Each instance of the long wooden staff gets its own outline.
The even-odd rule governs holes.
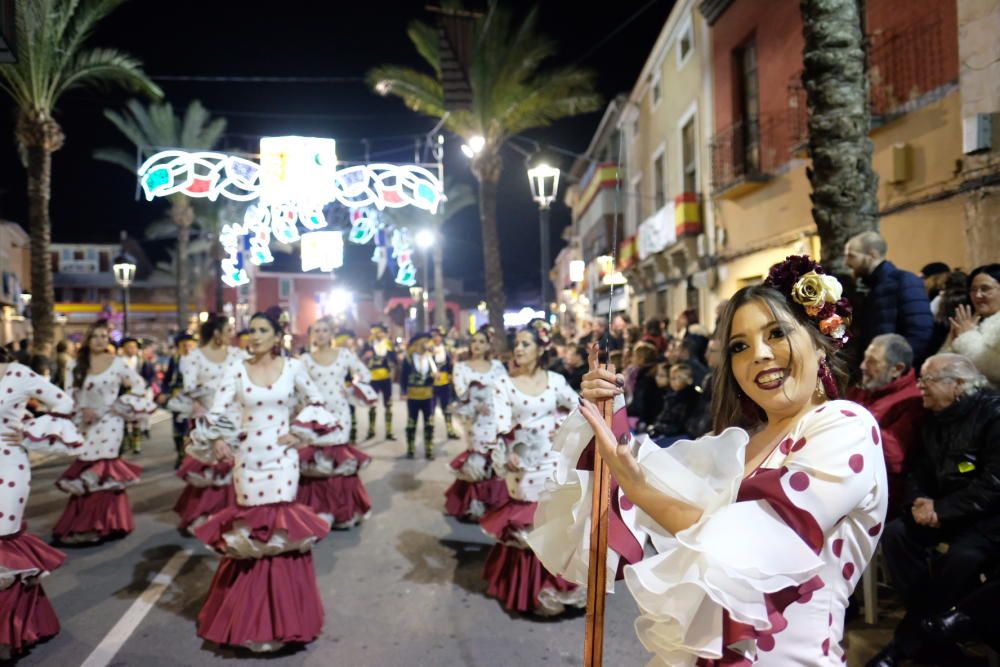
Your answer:
[[[610,472],[595,442],[594,447],[594,490],[592,500],[591,527],[590,539],[586,621],[584,656],[584,667],[601,667],[603,658],[604,618],[605,612],[607,568],[608,527]],[[613,413],[613,399],[606,399],[602,404],[605,421],[611,428]],[[597,345],[593,345],[589,357],[589,365],[592,370],[598,368],[597,353]],[[609,370],[614,371],[614,366],[608,366]]]

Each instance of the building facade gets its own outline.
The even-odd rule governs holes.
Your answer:
[[[30,295],[30,237],[18,224],[7,221],[0,221],[0,346],[31,337],[30,320],[26,318]]]

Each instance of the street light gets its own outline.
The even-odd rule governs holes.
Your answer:
[[[117,283],[123,290],[123,333],[128,335],[128,317],[129,295],[129,287],[134,281],[136,270],[136,266],[126,255],[119,255],[115,260],[112,267],[115,279]]]
[[[463,153],[467,158],[472,159],[481,152],[485,145],[485,137],[477,135],[470,138],[468,143],[462,144],[461,149]]]
[[[541,238],[540,269],[542,309],[547,313],[550,301],[548,273],[551,261],[549,247],[549,212],[551,204],[555,200],[558,189],[560,170],[541,160],[537,160],[528,170],[528,176],[534,201],[539,204],[539,217]]]
[[[424,331],[429,330],[429,311],[428,304],[430,281],[429,262],[429,258],[431,247],[436,243],[436,235],[432,230],[424,228],[418,231],[415,237],[416,244],[423,252],[424,263],[423,261],[424,289],[422,295],[422,303],[423,315],[422,322]]]

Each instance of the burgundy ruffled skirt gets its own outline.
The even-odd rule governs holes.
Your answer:
[[[236,504],[235,491],[231,478],[232,470],[232,462],[220,462],[213,465],[203,463],[187,455],[175,475],[188,482],[175,504],[172,510],[180,516],[179,528],[185,530],[194,524],[202,522],[214,514]],[[206,484],[207,480],[226,481],[218,484]],[[193,483],[192,479],[197,479],[198,483]]]
[[[517,539],[514,533],[523,533],[533,528],[533,519],[537,506],[537,502],[531,502],[509,499],[507,502],[486,513],[480,521],[480,527],[488,534],[501,542],[505,542]]]
[[[454,481],[445,492],[445,510],[447,514],[465,521],[476,521],[480,519],[480,511],[473,503],[478,503],[484,512],[488,512],[506,503],[509,499],[505,479],[495,477],[490,479],[474,482],[459,479]]]
[[[57,634],[60,629],[58,619],[38,579],[40,575],[57,569],[66,559],[63,553],[49,546],[37,537],[27,532],[23,525],[19,532],[0,537],[0,577],[14,577],[13,583],[0,591],[0,644],[15,655],[34,644]]]
[[[493,547],[488,555],[484,569],[484,577],[487,582],[487,595],[496,598],[507,610],[522,613],[537,613],[541,605],[541,597],[551,591],[557,597],[561,594],[568,594],[573,597],[582,597],[585,604],[585,596],[571,595],[578,590],[577,586],[547,571],[531,550],[499,543]]]
[[[300,477],[296,500],[311,509],[318,515],[332,517],[332,527],[344,528],[356,525],[367,518],[371,509],[371,501],[361,479],[356,475],[346,476],[337,475],[328,477]]]
[[[137,465],[116,458],[93,461],[75,460],[56,482],[57,487],[71,494],[66,508],[53,528],[54,537],[62,542],[77,539],[92,541],[123,536],[134,530],[134,521],[128,497],[125,488],[137,482],[142,469]]]
[[[224,556],[213,579],[206,600],[198,617],[198,636],[215,643],[246,647],[255,650],[272,650],[286,643],[305,643],[315,639],[323,626],[323,608],[318,589],[310,549],[312,544],[328,533],[329,525],[308,508],[298,503],[277,503],[260,506],[237,506],[224,509],[193,530],[195,535]]]

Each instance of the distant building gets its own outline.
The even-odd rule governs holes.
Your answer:
[[[5,345],[31,336],[30,321],[27,317],[30,289],[30,237],[16,222],[0,221],[0,344]]]

